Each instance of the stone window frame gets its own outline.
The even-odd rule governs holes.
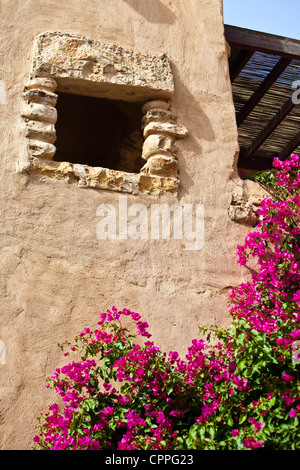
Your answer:
[[[32,66],[29,80],[24,89],[24,99],[21,114],[25,127],[26,148],[19,162],[19,170],[36,173],[49,177],[76,183],[81,186],[135,193],[143,192],[150,193],[177,192],[179,185],[179,173],[176,140],[187,136],[189,131],[183,126],[177,124],[177,119],[171,109],[171,100],[174,94],[174,82],[170,62],[166,55],[152,56],[126,50],[119,46],[92,41],[82,36],[57,32],[47,32],[39,35],[36,39],[33,51]],[[56,135],[55,125],[58,117],[56,107],[58,96],[56,91],[74,93],[98,98],[117,99],[130,102],[142,102],[143,117],[141,127],[144,139],[142,153],[145,164],[138,174],[68,162],[59,162],[54,160]]]

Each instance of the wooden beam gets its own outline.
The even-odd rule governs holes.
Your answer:
[[[225,25],[225,36],[227,41],[231,47],[262,52],[268,54],[278,55],[282,57],[300,60],[300,41],[298,40],[251,30],[229,25]]]
[[[237,58],[234,62],[234,63],[230,68],[230,76],[231,82],[235,82],[234,81],[254,54],[254,51],[241,50]]]
[[[239,169],[252,170],[261,170],[272,169],[273,165],[273,158],[266,158],[260,157],[256,159],[252,159],[244,160],[241,155],[238,161],[238,167]]]
[[[269,89],[290,63],[292,59],[286,58],[281,58],[260,85],[237,115],[237,126],[240,127],[241,125]]]
[[[265,127],[245,151],[242,157],[246,160],[254,155],[254,154],[262,145],[273,132],[280,124],[285,118],[294,108],[297,105],[293,101],[291,96],[273,118],[269,122]]]
[[[278,157],[280,160],[284,160],[290,156],[293,152],[300,144],[300,131],[282,150],[279,154]]]

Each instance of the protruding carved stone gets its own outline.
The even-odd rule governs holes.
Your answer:
[[[57,94],[47,91],[39,89],[34,88],[27,91],[24,96],[25,100],[29,103],[32,102],[32,103],[36,103],[48,105],[55,107],[57,102],[57,98],[58,98]]]
[[[29,143],[29,148],[33,157],[36,157],[48,159],[52,159],[55,154],[56,151],[56,147],[52,144],[45,142],[44,142],[37,140],[30,140]]]
[[[169,135],[173,136],[177,138],[182,138],[186,137],[188,133],[186,128],[183,126],[173,124],[166,122],[151,122],[145,126],[143,134],[145,139],[150,135],[156,133],[160,133]]]
[[[54,92],[57,86],[56,82],[51,78],[38,78],[31,79],[25,88],[24,98],[25,104],[21,114],[26,123],[26,136],[29,140],[28,146],[31,156],[48,159],[52,159],[56,151],[56,147],[53,145],[56,140],[55,124],[57,120],[57,114],[56,105],[58,96]]]
[[[269,193],[256,182],[249,180],[238,180],[232,195],[232,199],[228,211],[229,216],[234,222],[249,226],[254,226],[259,222],[259,217],[257,214],[257,210],[262,200],[269,197]]]
[[[57,120],[57,112],[56,108],[42,104],[36,103],[31,103],[25,106],[21,116],[29,120],[36,121],[40,121],[55,124]]]
[[[177,151],[175,145],[175,139],[187,136],[188,132],[184,126],[180,126],[176,124],[176,116],[170,111],[170,104],[168,101],[156,100],[145,104],[142,109],[145,114],[142,121],[143,134],[145,139],[143,147],[142,158],[147,161],[142,170],[145,174],[159,175],[177,177],[178,173]]]
[[[144,128],[146,124],[147,124],[151,122],[161,122],[176,123],[176,117],[170,110],[150,109],[143,118],[142,121],[142,128]]]
[[[43,77],[35,77],[30,80],[30,81],[25,88],[25,91],[30,90],[35,88],[40,90],[44,90],[48,91],[53,92],[57,89],[57,84],[55,80],[51,78]]]
[[[158,153],[166,155],[176,155],[177,151],[175,144],[175,139],[169,136],[161,134],[150,134],[144,143],[143,147],[142,158],[146,160],[150,157]]]
[[[153,100],[148,102],[143,105],[142,110],[143,114],[145,114],[150,110],[154,109],[161,110],[170,110],[171,105],[169,101],[161,100]]]
[[[56,140],[56,134],[55,125],[37,121],[30,121],[27,123],[26,136],[27,138],[41,141],[53,144]]]
[[[160,176],[173,176],[178,174],[178,161],[172,157],[168,157],[164,155],[156,155],[148,159],[147,166],[147,170],[150,174]]]

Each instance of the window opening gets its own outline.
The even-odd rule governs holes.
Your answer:
[[[135,173],[139,172],[145,162],[141,157],[143,142],[141,126],[142,118],[141,104],[133,102],[124,102],[78,95],[67,93],[57,92],[58,97],[56,106],[58,115],[56,125],[56,132],[57,138],[55,143],[56,149],[54,160],[105,168]]]
[[[161,194],[165,192],[177,193],[179,185],[179,167],[176,140],[187,137],[188,131],[184,126],[177,124],[177,117],[171,109],[171,102],[174,92],[174,82],[170,61],[165,54],[154,56],[126,50],[116,44],[102,44],[82,36],[56,32],[45,32],[36,37],[30,78],[24,88],[24,102],[21,112],[26,140],[18,161],[18,171],[31,171],[48,177],[75,183],[79,186],[134,193]]]

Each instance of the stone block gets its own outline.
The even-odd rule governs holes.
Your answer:
[[[30,103],[25,105],[21,113],[22,117],[30,120],[47,122],[53,124],[55,124],[57,120],[57,112],[56,108],[42,104],[36,103]]]
[[[30,121],[27,123],[26,130],[26,137],[30,139],[37,140],[53,144],[56,140],[56,134],[55,125],[37,121]]]
[[[164,155],[157,155],[150,158],[147,162],[145,168],[147,174],[148,170],[151,175],[166,176],[176,176],[178,173],[178,161],[171,157],[167,157]]]
[[[152,134],[161,133],[173,136],[177,138],[183,138],[187,136],[188,135],[188,131],[187,130],[184,126],[170,123],[166,122],[149,122],[144,128],[143,134],[145,139],[149,137],[148,136]]]
[[[142,158],[146,160],[150,157],[156,154],[160,154],[175,155],[177,151],[175,144],[175,139],[170,136],[162,134],[150,134],[144,142],[142,154]]]
[[[153,56],[134,52],[113,44],[105,44],[87,39],[79,35],[61,33],[57,32],[46,32],[39,35],[35,44],[33,65],[31,73],[31,78],[40,77],[53,78],[57,83],[59,91],[71,92],[96,97],[104,97],[110,99],[122,99],[128,101],[137,101],[142,99],[165,98],[170,98],[174,90],[173,78],[169,58],[165,55]]]

